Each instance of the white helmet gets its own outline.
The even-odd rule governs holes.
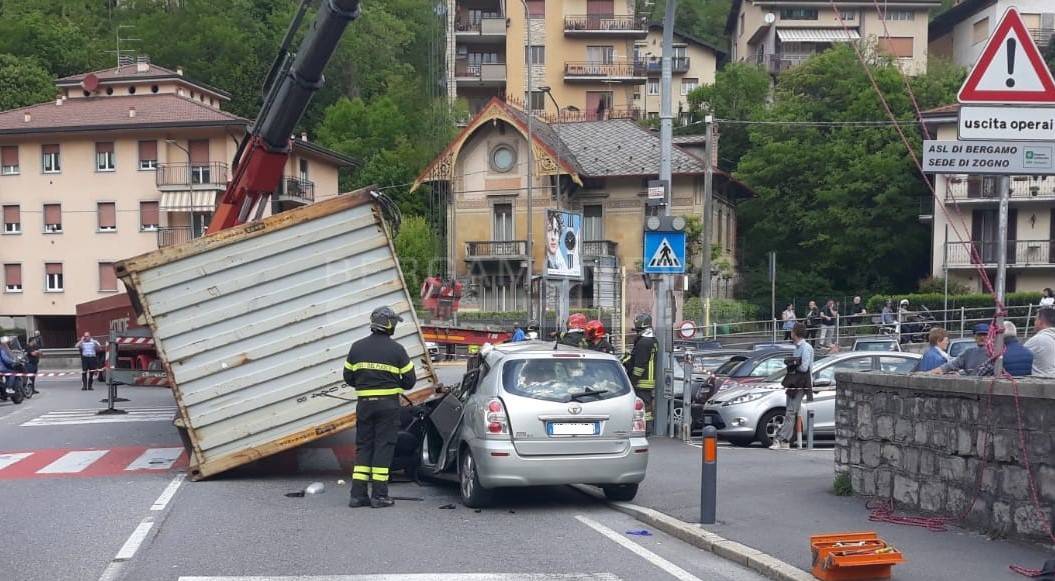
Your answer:
[[[902,299],[899,304],[901,306],[908,306],[909,304],[909,300],[907,299]]]

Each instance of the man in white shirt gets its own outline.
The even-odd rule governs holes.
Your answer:
[[[80,352],[82,367],[82,390],[93,390],[92,386],[94,373],[97,367],[97,362],[101,349],[101,345],[86,331],[80,341],[76,343],[75,348]]]
[[[1036,334],[1025,343],[1025,347],[1033,353],[1032,376],[1055,377],[1055,308],[1046,307],[1039,310],[1036,317],[1035,324]]]

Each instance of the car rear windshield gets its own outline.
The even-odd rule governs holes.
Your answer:
[[[505,390],[512,394],[541,400],[558,402],[602,400],[621,396],[630,392],[631,387],[622,366],[617,361],[596,359],[547,359],[527,359],[508,362],[503,369],[503,385]],[[600,392],[593,395],[589,392]]]
[[[727,376],[731,374],[735,368],[748,358],[741,356],[739,357],[733,357],[719,367],[714,372],[716,375]]]

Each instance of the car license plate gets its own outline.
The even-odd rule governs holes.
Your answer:
[[[596,422],[580,423],[550,422],[547,425],[549,435],[597,435],[598,431],[598,425]]]

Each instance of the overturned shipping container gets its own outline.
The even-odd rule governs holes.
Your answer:
[[[196,240],[119,262],[115,268],[155,339],[157,350],[167,371],[191,448],[191,478],[199,479],[349,428],[355,421],[355,391],[342,381],[343,365],[350,343],[369,334],[369,314],[374,308],[388,304],[405,319],[393,337],[405,347],[417,369],[418,383],[409,396],[420,401],[432,393],[435,377],[377,199],[365,189],[223,231]]]

